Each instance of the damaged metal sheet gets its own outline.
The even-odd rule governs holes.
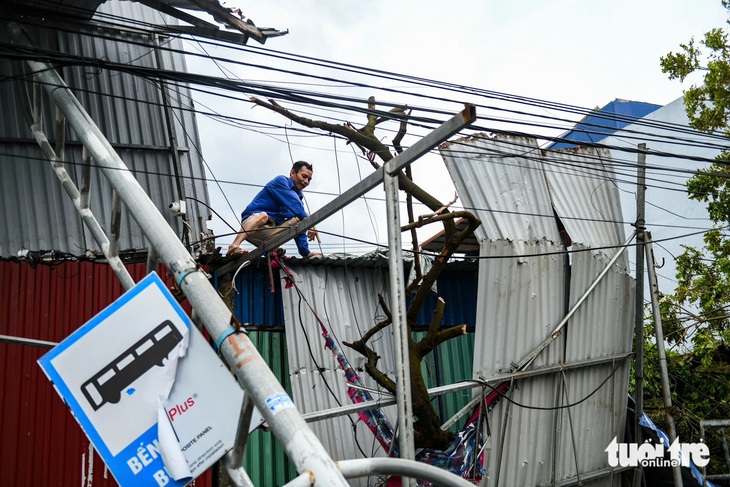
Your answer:
[[[544,152],[543,165],[550,192],[552,203],[573,244],[580,244],[594,248],[615,246],[625,241],[625,236],[619,191],[610,152],[604,149],[580,148]],[[613,255],[615,248],[599,249],[605,255]],[[626,271],[628,264],[628,260],[625,256],[621,261]]]
[[[479,283],[475,339],[474,375],[488,377],[510,370],[513,362],[517,362],[538,345],[552,330],[565,314],[565,290],[566,255],[563,248],[546,241],[522,244],[522,251],[518,251],[516,244],[508,241],[492,241],[484,240],[480,254]],[[554,342],[534,362],[535,366],[559,363],[563,356],[562,344]]]
[[[518,137],[480,135],[441,146],[441,153],[459,191],[464,206],[477,214],[484,224],[478,237],[481,241],[479,281],[473,376],[490,377],[510,370],[550,334],[573,303],[581,297],[616,249],[580,252],[588,248],[621,246],[625,240],[618,190],[614,184],[610,156],[605,151],[583,150],[544,152],[538,149],[536,140]],[[490,473],[486,485],[512,484],[519,485],[542,485],[601,470],[606,466],[605,447],[620,432],[625,416],[628,362],[604,364],[520,380],[508,395],[515,403],[504,400],[497,404],[489,417],[491,436],[486,449],[486,467]],[[538,356],[529,369],[618,355],[631,351],[633,282],[627,272],[628,259],[623,255],[566,326],[561,335]],[[611,379],[577,408],[556,409],[591,394],[610,375]],[[569,257],[559,231],[564,230],[572,241],[574,253]],[[599,481],[610,484],[610,478]]]
[[[630,360],[566,371],[563,395],[561,399],[563,404],[576,402],[594,393],[587,400],[569,409],[562,410],[556,477],[558,481],[576,477],[576,458],[580,475],[609,467],[604,449],[614,437],[622,437],[626,413]],[[633,324],[635,289],[633,278],[627,274],[621,264],[617,263],[606,275],[571,319],[565,330],[565,363],[572,363],[584,360],[630,353],[633,345]],[[601,254],[590,252],[577,252],[572,255],[571,278],[571,303],[576,300],[605,267],[607,259]],[[576,442],[575,452],[573,448],[573,434]],[[578,251],[584,247],[576,246]]]
[[[467,209],[476,213],[483,223],[476,231],[477,239],[504,240],[531,242],[545,240],[559,244],[560,239],[541,163],[541,152],[534,138],[506,136],[489,137],[485,133],[443,144],[439,149],[458,191],[461,204]]]

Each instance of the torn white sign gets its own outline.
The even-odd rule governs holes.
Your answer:
[[[241,389],[196,328],[191,326],[188,317],[157,275],[153,272],[38,361],[121,486],[183,486],[212,459],[216,460],[232,447],[242,399]],[[179,458],[167,468],[162,457],[162,448],[157,425],[161,415],[177,437],[179,452],[183,453],[187,470]],[[193,438],[195,444],[205,445],[205,455],[195,450],[194,457],[184,454]],[[199,430],[191,437],[183,425]],[[172,450],[165,449],[165,457],[173,458]]]

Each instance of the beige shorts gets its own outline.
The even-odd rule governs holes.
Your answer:
[[[247,240],[255,245],[259,246],[285,231],[297,225],[300,221],[299,217],[294,217],[287,220],[280,225],[275,225],[274,221],[270,219],[267,222],[264,226],[256,229],[249,230],[247,234]],[[253,215],[249,217],[250,219],[256,215]]]

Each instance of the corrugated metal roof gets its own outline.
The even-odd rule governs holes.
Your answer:
[[[496,406],[490,418],[491,437],[487,449],[487,468],[491,473],[486,485],[497,485],[497,480],[514,485],[544,485],[576,476],[576,460],[579,473],[585,474],[608,466],[604,450],[614,436],[621,435],[626,408],[629,361],[592,366],[565,372],[565,379],[558,373],[521,380],[509,398],[523,405],[549,408],[579,401],[598,389],[601,383],[613,373],[611,380],[586,401],[570,409],[546,411],[517,406],[503,401]],[[564,267],[565,258],[559,247],[524,245],[533,254],[557,254],[538,257],[518,257],[513,243],[483,241],[480,278],[475,345],[474,375],[489,377],[511,368],[511,362],[517,362],[550,334],[566,313],[565,286],[567,279]],[[560,363],[571,364],[589,359],[609,357],[631,351],[633,327],[633,280],[618,263],[595,289],[565,328],[563,334],[546,349],[530,368]],[[570,303],[576,302],[604,267],[607,259],[593,252],[577,252],[572,254],[570,278]]]
[[[613,162],[609,151],[601,149],[582,148],[572,150],[546,151],[544,159],[545,173],[554,207],[573,243],[597,248],[622,244],[625,240],[623,221],[619,190],[616,182]],[[605,255],[613,255],[614,248],[597,250]],[[628,269],[628,258],[623,258],[624,269]]]
[[[519,247],[513,242],[483,240],[480,255],[479,286],[473,369],[474,377],[491,377],[512,368],[512,363],[520,360],[546,337],[565,313],[565,256],[561,247],[546,241],[524,243]],[[507,485],[536,485],[538,479],[545,478],[544,473],[550,471],[553,448],[552,438],[546,433],[554,430],[555,413],[518,408],[503,400],[494,409],[488,419],[491,437],[487,443],[485,465],[489,473],[488,485]],[[544,404],[556,395],[556,379],[550,375],[520,382],[518,389],[511,392],[513,399],[523,404]],[[535,361],[535,366],[555,364],[562,360],[564,349],[563,341],[555,341]]]
[[[274,271],[274,293],[271,289],[271,282],[268,271],[265,267],[248,266],[236,275],[236,292],[233,297],[233,310],[235,315],[241,323],[254,326],[276,326],[283,327],[285,322],[281,297],[281,286],[280,275],[278,271]]]
[[[514,243],[506,241],[490,241],[484,240],[480,254],[479,287],[477,302],[477,321],[475,341],[474,376],[490,377],[509,370],[512,363],[520,360],[546,337],[565,314],[566,302],[566,256],[563,248],[545,241],[537,243],[524,243],[520,252]],[[563,360],[563,345],[555,341],[535,362],[535,366],[555,364]]]
[[[25,345],[0,343],[0,458],[0,486],[48,485],[112,487],[117,485],[99,456],[95,454],[85,435],[36,362],[48,349]],[[59,342],[120,296],[123,290],[110,266],[83,262],[66,262],[52,266],[40,265],[34,268],[27,264],[0,261],[0,335],[54,342]],[[146,274],[146,263],[126,266],[134,280],[140,280]],[[209,471],[195,481],[198,487],[212,485]],[[174,280],[161,265],[158,272],[168,285],[174,285]]]
[[[617,99],[598,109],[594,109],[572,129],[561,134],[558,138],[576,142],[557,142],[549,145],[548,149],[559,149],[576,147],[582,143],[594,143],[599,141],[661,107],[662,106],[649,103]]]
[[[555,242],[560,242],[547,187],[541,165],[541,152],[534,138],[506,136],[490,137],[484,134],[477,135],[441,145],[440,151],[449,172],[457,188],[463,206],[474,212],[483,223],[476,231],[478,239],[505,240],[533,242],[545,239]]]
[[[200,146],[194,116],[186,108],[191,105],[190,92],[185,86],[177,86],[172,92],[173,120],[180,158],[177,181],[160,90],[154,83],[127,74],[100,69],[92,71],[85,67],[66,66],[61,70],[63,78],[101,129],[175,231],[182,236],[184,224],[168,212],[168,205],[184,196],[209,203],[203,163],[198,150]],[[0,83],[0,98],[14,103],[0,113],[0,146],[4,156],[0,166],[1,196],[4,215],[0,222],[0,256],[13,256],[20,250],[57,250],[82,256],[86,249],[99,249],[88,233],[30,133],[17,100],[19,82]],[[149,67],[185,70],[185,60],[181,53],[162,53],[158,62],[152,49],[117,40],[33,27],[27,27],[35,44],[45,49]],[[91,209],[104,228],[110,227],[111,188],[95,167],[92,171]],[[145,22],[160,21],[160,13],[136,3],[111,1],[100,7],[98,11]],[[127,212],[123,210],[119,250],[147,247],[147,243]],[[79,187],[81,179],[81,147],[76,136],[71,133],[67,135],[66,168]],[[188,202],[188,221],[192,228],[191,240],[197,240],[211,214],[208,208],[190,198]],[[53,144],[55,112],[44,93],[43,117],[45,133]],[[126,33],[123,39],[151,43],[151,37]],[[11,63],[0,63],[0,75],[11,77]],[[182,49],[181,40],[171,40],[169,47]],[[178,182],[184,194],[179,193]]]
[[[567,398],[563,397],[563,403],[577,402],[596,391],[588,400],[568,410],[563,410],[559,453],[557,465],[557,481],[576,477],[576,460],[573,451],[571,434],[575,434],[578,471],[582,474],[609,467],[604,450],[614,437],[622,437],[626,413],[630,360],[566,371],[566,389]],[[633,347],[634,281],[620,264],[614,264],[613,269],[603,278],[569,322],[565,331],[565,363],[573,363],[583,360],[601,358],[630,353]],[[592,252],[577,252],[572,255],[570,300],[572,305],[584,292],[606,265],[607,259]],[[608,377],[612,377],[605,385],[601,385]]]
[[[601,264],[617,250],[611,249],[573,253],[570,274],[567,270],[567,254],[558,236],[553,210],[572,239],[574,250],[620,245],[625,242],[618,191],[614,183],[610,157],[603,151],[584,150],[549,152],[536,151],[536,141],[514,137],[477,137],[450,144],[441,152],[466,206],[473,207],[485,224],[487,239],[482,240],[473,375],[490,377],[509,370],[552,332],[569,308],[568,295],[574,303],[602,268]],[[490,474],[486,484],[541,485],[606,468],[604,449],[613,437],[620,434],[625,413],[628,363],[622,363],[606,386],[576,408],[547,411],[516,406],[502,400],[489,416],[491,437],[487,445],[486,466]],[[628,259],[624,256],[589,298],[561,336],[537,358],[530,368],[611,356],[630,351],[633,325],[632,280],[626,273]],[[510,394],[517,403],[549,408],[576,401],[590,394],[613,371],[614,363],[570,371],[522,380]]]
[[[384,316],[378,305],[378,292],[387,299],[387,273],[358,268],[308,266],[290,266],[303,295],[339,343],[354,341]],[[287,347],[289,351],[289,368],[293,399],[300,411],[306,413],[337,407],[351,402],[346,393],[346,380],[330,351],[324,348],[319,325],[304,301],[300,299],[294,288],[282,292],[286,326]],[[356,415],[311,423],[312,428],[333,459],[362,458],[361,448],[368,456],[383,456],[380,445],[375,442],[372,434]],[[393,377],[394,353],[391,330],[387,329],[368,343],[381,357],[379,368]],[[361,372],[365,359],[344,345],[343,350],[355,368]],[[377,385],[363,372],[362,379],[367,386],[377,389]],[[384,408],[391,421],[395,421],[395,406]],[[357,425],[353,432],[353,421]]]

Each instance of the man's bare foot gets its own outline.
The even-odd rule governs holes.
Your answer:
[[[238,247],[229,246],[226,255],[228,257],[238,256],[248,254],[248,251],[245,250]]]

